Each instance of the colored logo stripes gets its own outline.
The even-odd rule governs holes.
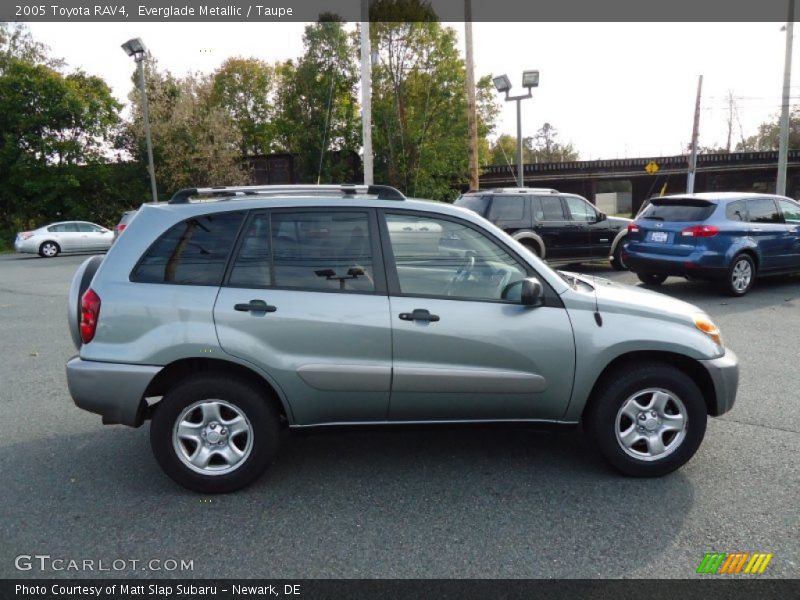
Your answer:
[[[706,553],[696,571],[699,574],[762,574],[773,557],[773,553],[748,553]]]

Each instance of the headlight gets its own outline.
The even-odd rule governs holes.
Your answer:
[[[719,329],[707,315],[702,314],[694,315],[694,323],[697,328],[708,336],[717,344],[721,346],[723,345],[721,335]]]

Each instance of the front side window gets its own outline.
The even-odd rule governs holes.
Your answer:
[[[405,295],[415,295],[476,300],[506,300],[505,295],[512,286],[527,276],[525,268],[495,242],[479,231],[458,222],[434,217],[398,214],[387,214],[386,219],[401,293]]]
[[[770,198],[747,199],[747,205],[749,216],[749,221],[753,223],[783,223],[783,219],[781,215],[778,211],[777,206],[774,200]]]
[[[596,214],[593,208],[588,202],[581,198],[573,196],[565,196],[564,198],[571,220],[585,222],[591,222],[596,220]]]
[[[243,212],[225,212],[191,218],[172,227],[157,240],[148,250],[131,275],[131,281],[145,283],[188,284],[193,285],[220,285],[227,260],[244,216]]]
[[[778,200],[779,204],[786,224],[796,225],[800,224],[800,204],[795,203],[785,200]]]
[[[524,206],[527,199],[525,196],[498,196],[493,198],[489,216],[489,220],[495,223],[505,221],[521,221],[524,217]]]
[[[228,282],[230,286],[259,288],[273,287],[315,290],[369,292],[375,291],[373,258],[367,212],[321,211],[305,211],[294,213],[277,212],[270,215],[256,215],[247,226]]]

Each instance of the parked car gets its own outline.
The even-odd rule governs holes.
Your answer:
[[[454,204],[471,210],[484,217],[502,229],[539,257],[553,263],[577,262],[609,257],[613,267],[621,269],[619,254],[611,252],[612,243],[619,231],[625,229],[632,220],[623,218],[607,216],[581,196],[563,193],[547,188],[501,188],[466,193],[457,199]]]
[[[758,276],[800,272],[800,204],[789,198],[766,194],[721,192],[651,198],[649,205],[629,227],[628,240],[625,246],[625,261],[645,284],[660,285],[669,275],[718,281],[726,293],[740,297],[750,290]]]
[[[133,210],[123,212],[123,213],[119,222],[114,228],[113,233],[113,240],[115,241],[119,236],[127,227],[129,223],[137,213],[139,211]]]
[[[19,232],[16,237],[14,245],[16,252],[37,254],[48,259],[63,253],[106,251],[113,241],[113,235],[111,231],[97,224],[80,221],[67,221],[50,224],[31,231]]]
[[[258,478],[277,452],[280,430],[346,425],[488,422],[541,423],[583,427],[593,447],[616,469],[631,476],[660,476],[679,468],[693,456],[705,434],[707,415],[721,415],[732,408],[738,384],[738,362],[710,318],[695,306],[645,289],[554,270],[497,227],[470,211],[442,203],[407,199],[386,186],[270,186],[181,191],[167,204],[144,207],[105,257],[88,258],[75,274],[69,294],[69,326],[79,354],[66,364],[68,387],[77,407],[102,415],[103,422],[137,427],[150,418],[150,446],[163,470],[179,484],[204,493],[231,492]],[[212,198],[197,203],[188,199],[204,193]]]

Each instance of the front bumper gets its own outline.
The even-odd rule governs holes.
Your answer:
[[[739,374],[738,358],[731,350],[727,350],[724,356],[715,359],[699,361],[706,369],[710,376],[714,386],[715,396],[713,405],[709,407],[709,413],[713,416],[719,416],[731,410],[734,404],[738,386]]]
[[[157,366],[110,363],[83,360],[79,357],[73,357],[66,365],[68,387],[74,402],[80,408],[101,415],[104,424],[121,424],[137,427],[142,424],[146,404],[144,394],[149,384],[162,368]]]

